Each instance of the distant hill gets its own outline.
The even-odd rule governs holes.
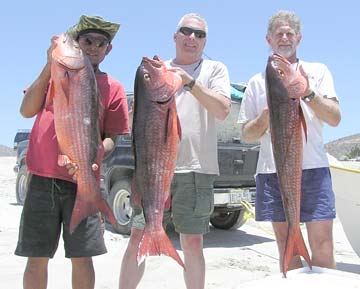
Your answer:
[[[16,156],[16,154],[14,150],[13,149],[3,145],[0,145],[0,157],[7,156]]]
[[[360,146],[360,134],[355,134],[353,135],[341,138],[337,140],[329,142],[330,143],[325,144],[325,147],[328,153],[334,156],[339,160],[343,160],[346,155],[356,146]]]

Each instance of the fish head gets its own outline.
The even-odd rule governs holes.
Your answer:
[[[56,41],[56,45],[52,52],[52,61],[55,61],[67,70],[80,70],[85,67],[85,56],[77,41],[76,41],[67,34],[63,32]]]
[[[306,79],[300,72],[293,68],[290,62],[286,58],[278,54],[274,54],[269,57],[268,64],[268,72],[275,74],[273,77],[276,77],[284,86],[287,90],[288,94],[290,98],[298,98],[302,97],[307,89],[308,84]]]
[[[149,100],[161,104],[166,104],[171,102],[174,98],[176,91],[179,90],[182,84],[182,80],[180,76],[174,72],[167,69],[165,64],[157,55],[152,59],[147,57],[143,57],[142,61],[139,67],[137,74],[137,78],[138,84],[142,86],[147,92]]]

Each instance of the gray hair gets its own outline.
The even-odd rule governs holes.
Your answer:
[[[208,31],[208,26],[206,21],[200,14],[196,13],[188,13],[183,16],[178,23],[176,31],[180,31],[179,30],[182,26],[185,19],[191,18],[196,19],[203,23],[205,27],[205,31],[207,35]]]
[[[301,35],[301,31],[302,27],[300,20],[297,15],[293,12],[292,11],[280,10],[274,14],[269,18],[268,25],[268,34],[272,34],[276,22],[280,21],[284,21],[288,23],[295,31],[296,35]]]

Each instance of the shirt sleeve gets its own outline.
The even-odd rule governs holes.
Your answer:
[[[216,62],[215,67],[210,79],[209,88],[212,89],[218,93],[227,97],[228,98],[230,98],[230,80],[228,70],[226,66],[222,63],[220,62]]]
[[[322,67],[322,74],[320,78],[319,77],[318,90],[320,95],[323,95],[328,98],[334,98],[338,100],[338,98],[335,89],[332,75],[330,71],[327,67],[327,66],[323,64]]]
[[[113,82],[110,87],[110,96],[109,101],[107,105],[104,117],[104,131],[105,133],[121,135],[129,133],[128,115],[128,111],[127,98],[124,90],[122,86],[119,82]]]
[[[253,80],[250,80],[245,91],[241,104],[238,119],[238,123],[243,124],[257,117],[256,105],[256,101],[255,96],[256,98],[256,92],[254,91],[255,87],[254,82]]]

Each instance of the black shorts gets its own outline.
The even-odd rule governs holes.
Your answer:
[[[84,257],[90,257],[106,253],[106,249],[103,236],[100,214],[96,214],[85,219],[77,226],[74,232],[70,235],[69,226],[76,195],[76,184],[62,180],[32,175],[29,183],[28,190],[21,217],[18,242],[15,252],[16,255],[30,257],[53,257],[57,249],[62,228],[65,253],[65,257],[69,258]]]

